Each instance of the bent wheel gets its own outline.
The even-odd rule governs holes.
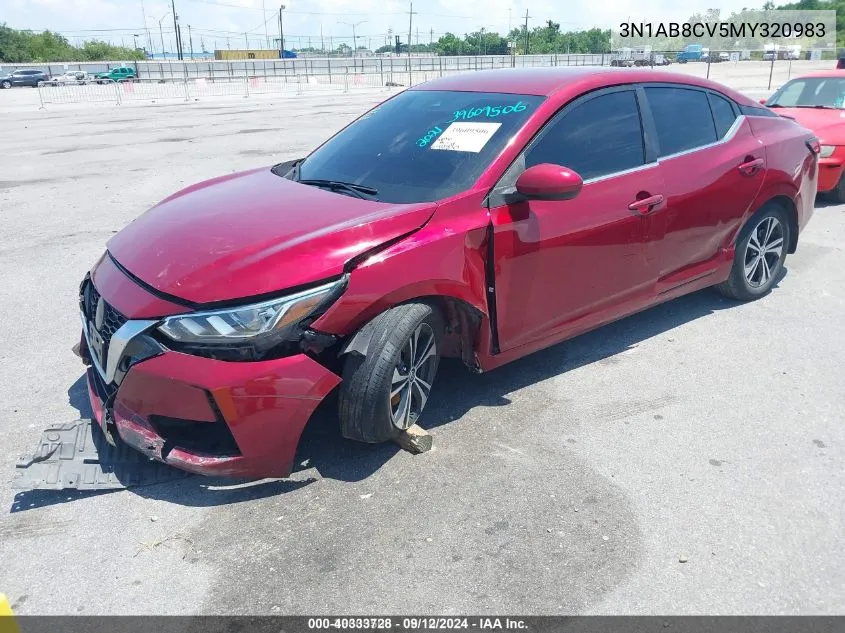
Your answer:
[[[439,363],[443,326],[441,316],[432,306],[422,303],[411,303],[397,306],[377,316],[368,326],[372,335],[365,355],[350,352],[345,362],[339,400],[339,410],[342,435],[347,438],[372,443],[390,440],[417,423],[429,399]]]
[[[723,295],[736,299],[746,301],[756,299],[767,294],[777,281],[784,264],[790,237],[788,220],[785,211],[779,206],[772,204],[764,207],[750,218],[740,233],[736,246],[733,266],[728,280],[716,287]]]

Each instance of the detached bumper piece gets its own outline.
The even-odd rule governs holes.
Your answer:
[[[84,490],[97,490],[120,489],[167,482],[192,476],[192,474],[150,459],[119,440],[116,446],[109,445],[98,423],[85,419],[63,424],[53,425],[44,430],[38,446],[32,457],[20,459],[16,465],[16,476],[12,483],[13,489],[20,490],[48,489],[53,490],[73,489]]]

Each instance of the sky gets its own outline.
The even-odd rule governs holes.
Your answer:
[[[503,33],[524,23],[527,9],[529,29],[550,19],[561,24],[562,30],[617,27],[621,21],[662,23],[685,21],[692,14],[716,6],[724,16],[741,9],[762,7],[762,0],[502,0],[413,0],[412,43],[425,43],[447,32],[458,35],[483,29]],[[175,50],[170,0],[0,0],[0,21],[13,28],[58,31],[75,43],[95,38],[129,46],[138,45],[160,53],[162,37],[168,51]],[[282,0],[285,5],[283,20],[285,47],[321,46],[321,31],[325,48],[352,43],[353,24],[358,45],[374,49],[384,44],[389,32],[408,41],[410,1],[401,0]],[[187,24],[191,26],[191,38],[196,52],[203,43],[208,51],[218,48],[265,48],[279,36],[278,0],[174,0],[186,48],[188,44]]]

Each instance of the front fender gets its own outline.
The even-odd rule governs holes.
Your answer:
[[[447,213],[441,215],[439,210],[428,224],[399,242],[359,263],[350,273],[348,288],[340,299],[312,325],[315,330],[344,337],[360,332],[347,346],[365,348],[367,340],[366,329],[360,330],[378,314],[396,305],[419,298],[450,298],[466,303],[483,315],[488,315],[485,287],[485,265],[487,249],[487,226],[489,221],[486,210],[479,206],[478,210],[465,215],[451,216]]]

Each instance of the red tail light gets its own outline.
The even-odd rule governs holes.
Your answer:
[[[808,140],[807,139],[806,144],[808,148],[813,154],[818,155],[821,150],[821,146],[819,140],[816,138],[812,138]]]

